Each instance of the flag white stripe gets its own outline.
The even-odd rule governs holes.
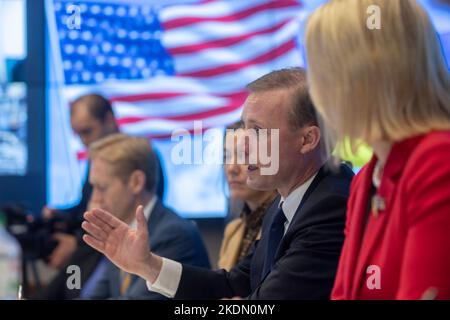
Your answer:
[[[161,76],[140,81],[118,81],[114,83],[95,85],[75,85],[64,87],[64,93],[70,102],[72,100],[83,94],[93,92],[98,92],[108,97],[127,96],[135,94],[149,93],[172,92],[199,93],[215,95],[230,94],[230,93],[243,90],[247,84],[265,74],[277,69],[285,67],[294,67],[303,66],[303,59],[299,52],[293,50],[273,60],[260,64],[248,66],[238,71],[231,73],[208,78],[207,82],[195,78],[185,77]]]
[[[130,124],[125,124],[121,126],[121,130],[129,134],[138,135],[170,135],[176,130],[184,129],[185,130],[192,130],[194,127],[194,121],[175,121],[159,119],[157,120],[148,120]],[[223,115],[210,117],[203,119],[201,123],[203,128],[217,127],[224,126],[240,119],[242,112],[241,108],[234,111]]]
[[[236,22],[231,23],[215,22],[204,22],[189,26],[172,30],[168,30],[163,33],[161,39],[164,46],[169,49],[189,45],[200,44],[205,42],[247,34],[269,28],[279,24],[287,20],[296,18],[299,14],[298,11],[287,8],[273,10],[270,13],[262,12]]]
[[[228,83],[228,87],[216,86],[211,82],[206,83],[199,79],[188,77],[160,76],[152,78],[136,81],[124,80],[122,81],[118,80],[113,83],[104,83],[96,85],[72,85],[64,88],[66,96],[71,100],[84,94],[94,92],[99,92],[110,98],[115,97],[129,96],[142,94],[163,93],[168,92],[177,93],[200,94],[208,93],[214,95],[226,95],[243,89],[242,82],[236,82],[236,78],[233,82]]]
[[[274,70],[282,68],[303,66],[303,59],[299,52],[294,49],[275,59],[264,63],[251,65],[242,68],[238,71],[207,77],[208,85],[212,87],[215,85],[220,86],[225,86],[237,84],[242,88],[249,83],[266,74]]]
[[[267,0],[248,0],[244,1],[240,0],[228,0],[226,1],[216,1],[205,4],[198,4],[186,5],[170,6],[161,11],[159,17],[160,21],[163,22],[176,19],[181,19],[186,17],[207,18],[221,17],[229,15],[263,4],[273,3],[273,1]]]
[[[175,68],[178,73],[186,73],[223,66],[224,65],[238,63],[249,60],[269,52],[273,51],[273,49],[288,41],[297,35],[299,31],[299,23],[294,20],[289,23],[277,32],[272,34],[255,36],[241,43],[225,48],[218,48],[210,49],[195,53],[186,55],[175,55],[174,60]]]
[[[186,114],[186,105],[191,106],[188,113],[193,113],[211,110],[213,110],[218,107],[224,106],[230,103],[230,99],[213,96],[199,96],[188,96],[170,99],[166,99],[159,101],[152,101],[134,102],[130,103],[126,102],[114,102],[113,106],[116,114],[119,118],[126,117],[162,116],[160,117],[169,116],[173,116]]]

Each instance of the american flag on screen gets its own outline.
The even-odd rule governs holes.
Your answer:
[[[84,93],[95,91],[107,96],[112,102],[122,131],[130,134],[158,138],[168,138],[176,128],[193,129],[193,121],[202,120],[203,129],[223,126],[239,119],[243,102],[246,96],[245,85],[262,75],[278,68],[303,65],[302,57],[297,45],[302,17],[302,2],[286,0],[173,1],[164,6],[152,5],[152,1],[73,1],[53,0],[55,34],[52,39],[56,47],[55,57],[61,62],[61,77],[65,98],[69,102]],[[70,5],[76,5],[79,11],[80,21],[79,29],[68,27],[73,18],[68,10]],[[79,156],[84,156],[80,149]]]

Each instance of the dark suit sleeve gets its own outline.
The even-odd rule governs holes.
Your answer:
[[[155,234],[156,241],[150,243],[153,252],[156,254],[181,263],[203,267],[210,268],[210,265],[207,252],[202,239],[194,223],[190,221],[171,221],[173,222],[158,226],[157,234]]]
[[[107,270],[103,273],[96,283],[95,287],[94,287],[92,292],[88,294],[87,299],[91,299],[100,300],[111,298],[112,295],[111,290],[111,282],[110,284],[111,275],[114,271],[115,266],[110,263],[109,262]]]
[[[289,248],[286,252],[277,262],[274,269],[251,295],[250,299],[329,299],[335,276],[340,252],[344,238],[344,220],[346,204],[346,198],[338,195],[328,197],[315,205],[311,212],[317,212],[317,218],[321,220],[303,228],[297,230]]]
[[[223,269],[214,271],[183,264],[182,274],[177,292],[174,299],[211,299],[230,298],[236,296],[247,297],[250,293],[250,266],[254,251],[257,245],[256,242],[245,259],[241,261],[238,265],[228,272]]]
[[[125,293],[125,295],[115,298],[112,299],[116,300],[165,300],[169,299],[160,294],[148,290],[145,279],[139,278],[135,280],[135,281],[132,288]]]

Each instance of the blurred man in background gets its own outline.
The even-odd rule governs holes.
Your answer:
[[[97,94],[88,94],[80,97],[73,102],[70,106],[70,120],[72,129],[79,137],[86,149],[94,142],[102,138],[119,131],[110,102],[102,96]],[[82,189],[80,202],[76,205],[70,208],[63,210],[53,209],[45,206],[42,211],[42,215],[47,220],[54,217],[59,214],[65,215],[70,222],[71,227],[68,233],[57,233],[53,236],[58,243],[58,245],[49,257],[49,265],[55,268],[60,268],[66,263],[77,247],[77,239],[76,235],[80,230],[82,218],[82,214],[86,211],[92,191],[92,187],[89,183],[89,177],[86,177]],[[87,170],[89,173],[89,164]]]
[[[129,136],[122,134],[114,134],[93,144],[89,150],[91,162],[90,175],[90,180],[93,190],[91,202],[92,206],[113,212],[116,217],[131,227],[136,228],[135,211],[139,205],[144,206],[144,213],[148,222],[151,250],[177,261],[192,265],[209,268],[210,264],[206,250],[198,230],[192,222],[183,219],[169,209],[165,207],[155,193],[158,177],[156,157],[147,139]],[[147,289],[145,280],[134,275],[121,271],[104,256],[89,279],[81,290],[80,297],[95,299],[163,299],[163,296]]]

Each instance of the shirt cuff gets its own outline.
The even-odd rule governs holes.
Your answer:
[[[172,260],[164,258],[162,258],[162,267],[160,272],[157,278],[153,284],[146,282],[148,290],[158,293],[165,296],[169,298],[173,298],[177,291],[180,282],[182,271],[182,264]]]

